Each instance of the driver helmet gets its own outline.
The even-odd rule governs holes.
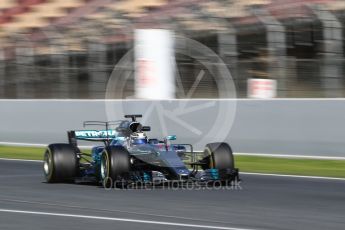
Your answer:
[[[135,145],[146,144],[148,143],[146,134],[142,132],[135,132],[131,134],[130,139],[131,145]]]

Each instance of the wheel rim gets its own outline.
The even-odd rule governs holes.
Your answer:
[[[51,175],[52,167],[52,162],[51,155],[47,150],[44,157],[44,166],[43,164],[44,172],[45,176],[48,177]]]
[[[212,151],[211,152],[210,148],[206,147],[205,151],[207,152],[209,159],[209,163],[208,161],[209,165],[209,168],[215,168],[213,156]]]
[[[108,169],[109,167],[107,154],[105,152],[103,155],[102,153],[101,162],[101,177],[103,180],[108,177]]]

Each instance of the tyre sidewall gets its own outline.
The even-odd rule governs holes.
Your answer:
[[[208,155],[208,168],[226,169],[227,168],[234,169],[234,159],[231,147],[226,143],[222,142],[218,143],[211,143],[206,145],[204,153],[206,155]]]
[[[46,177],[47,182],[68,182],[73,181],[77,174],[78,163],[77,156],[74,149],[72,145],[68,144],[52,144],[48,146],[46,152],[51,156],[51,168],[50,172]]]

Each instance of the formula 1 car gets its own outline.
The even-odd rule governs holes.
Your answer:
[[[207,144],[201,158],[197,160],[196,154],[193,150],[193,146],[189,144],[173,144],[172,141],[176,140],[176,135],[165,136],[162,140],[156,139],[148,139],[146,133],[152,129],[148,126],[144,126],[136,120],[143,115],[125,115],[126,120],[102,122],[103,121],[88,121],[84,122],[84,127],[89,126],[104,126],[106,130],[88,130],[68,131],[68,139],[69,143],[63,144],[50,144],[47,148],[44,154],[44,172],[45,178],[48,183],[60,182],[93,181],[108,186],[117,186],[119,181],[123,184],[129,185],[136,182],[161,184],[176,181],[183,183],[192,182],[211,182],[218,181],[222,183],[228,183],[239,180],[239,175],[238,170],[234,166],[234,160],[231,148],[227,143],[213,143]],[[78,147],[77,140],[104,142],[103,145],[93,147],[90,154],[82,152]],[[191,155],[191,162],[187,163],[182,162],[187,153]]]

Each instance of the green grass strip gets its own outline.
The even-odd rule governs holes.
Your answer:
[[[4,146],[0,146],[0,158],[8,158],[17,159],[36,160],[43,160],[43,156],[45,149],[46,148],[36,147],[22,147]]]
[[[345,160],[306,159],[286,158],[271,157],[251,156],[235,156],[235,160],[236,166],[242,171],[248,172],[267,173],[282,174],[297,175],[310,176],[333,177],[345,178]]]
[[[255,156],[243,156],[235,155],[235,161],[236,167],[240,169],[240,171],[245,172],[267,173],[311,176],[334,177],[345,178],[345,160],[333,160],[305,159],[269,157]],[[45,148],[37,147],[22,147],[4,146],[0,146],[0,158],[24,159],[33,160],[42,160]],[[86,152],[90,152],[88,149]]]

